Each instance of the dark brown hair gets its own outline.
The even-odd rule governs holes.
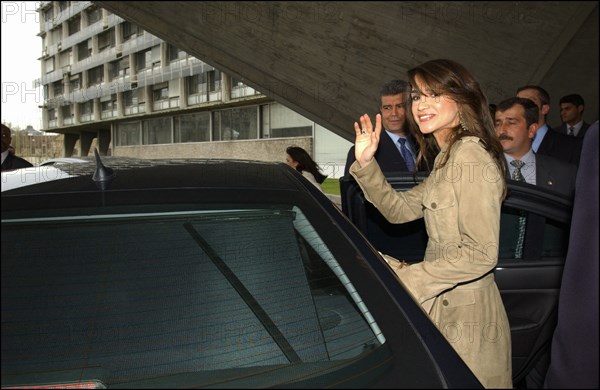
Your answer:
[[[493,121],[491,117],[488,100],[482,91],[478,82],[466,68],[452,60],[438,59],[426,62],[408,71],[408,78],[413,92],[422,94],[426,92],[418,89],[416,82],[417,76],[427,87],[431,93],[448,98],[457,103],[462,125],[456,126],[451,132],[447,141],[449,151],[455,142],[466,136],[477,136],[482,142],[483,146],[491,155],[503,177],[505,177],[507,168],[502,146],[496,135]],[[433,135],[425,135],[418,130],[418,126],[412,114],[412,99],[408,99],[407,118],[413,134],[420,146],[418,160],[423,159],[425,153],[434,153],[439,149]],[[448,161],[449,153],[441,162],[441,168]],[[506,186],[505,186],[503,197],[506,193]]]
[[[291,146],[286,149],[286,153],[297,163],[296,170],[300,172],[305,171],[310,172],[315,178],[318,183],[321,184],[324,182],[327,177],[327,175],[322,174],[318,165],[303,148],[296,146]]]

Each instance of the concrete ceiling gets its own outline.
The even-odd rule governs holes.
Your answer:
[[[491,103],[514,95],[519,86],[536,83],[547,89],[552,99],[548,123],[559,126],[558,99],[565,94],[580,93],[586,101],[585,119],[590,122],[598,118],[598,2],[572,1],[464,2],[278,2],[94,1],[98,5],[140,26],[151,33],[217,68],[241,79],[247,84],[347,139],[353,140],[353,124],[362,113],[374,114],[378,107],[378,90],[389,79],[404,78],[408,69],[425,61],[438,58],[448,58],[460,62],[474,73]]]

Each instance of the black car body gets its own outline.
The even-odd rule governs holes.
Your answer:
[[[114,167],[101,175],[92,172],[88,163],[65,165],[68,177],[2,191],[2,388],[20,386],[99,387],[233,387],[448,388],[481,388],[480,384],[419,306],[407,294],[375,248],[325,195],[286,164],[227,160],[145,162],[136,168]]]
[[[501,216],[499,258],[495,271],[495,278],[506,309],[511,329],[513,382],[516,387],[541,388],[549,363],[552,338],[557,322],[558,299],[562,274],[567,252],[573,202],[561,194],[539,187],[509,180],[507,197],[503,203]],[[423,219],[404,224],[395,225],[388,223],[375,207],[366,200],[359,186],[351,176],[340,178],[343,211],[379,251],[410,263],[423,260],[428,237]],[[392,187],[398,191],[408,190],[425,179],[426,173],[414,175],[404,172],[389,172],[385,174]],[[519,218],[527,219],[522,258],[515,258]]]

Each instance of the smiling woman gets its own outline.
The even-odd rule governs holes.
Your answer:
[[[506,166],[501,146],[495,134],[487,100],[478,83],[467,69],[454,61],[441,59],[429,61],[408,71],[408,78],[412,87],[408,119],[422,151],[434,148],[426,145],[435,143],[440,150],[435,159],[433,170],[424,182],[403,193],[397,193],[389,184],[374,157],[382,130],[381,115],[377,114],[375,128],[368,115],[363,115],[354,126],[356,135],[355,150],[356,161],[349,170],[362,189],[366,199],[374,205],[389,222],[399,224],[424,219],[429,239],[423,261],[407,266],[395,259],[387,258],[403,286],[407,288],[485,387],[512,387],[511,368],[511,340],[508,319],[494,277],[493,270],[498,260],[500,213],[501,204],[506,194],[505,176]],[[458,324],[494,324],[495,332],[493,338],[488,334],[477,334],[472,337],[461,337],[447,330]],[[494,168],[490,177],[488,167]]]
[[[43,56],[42,38],[38,35],[40,31],[39,18],[36,8],[40,2],[6,2],[1,3],[2,11],[1,57],[2,71],[2,122],[11,124],[13,128],[25,129],[29,124],[36,129],[42,128],[41,111],[39,107],[44,101],[41,87],[36,87],[36,80],[40,78],[40,65],[39,58]]]

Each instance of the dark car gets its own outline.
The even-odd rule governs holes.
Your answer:
[[[549,362],[552,338],[557,322],[558,299],[563,268],[566,259],[573,202],[561,194],[536,186],[508,180],[508,197],[503,203],[501,216],[499,258],[495,271],[495,277],[508,317],[511,329],[513,384],[519,388],[538,388],[542,386]],[[379,251],[410,263],[423,260],[428,238],[423,219],[403,224],[389,224],[373,205],[366,200],[359,186],[351,176],[340,178],[342,210]],[[414,176],[405,172],[389,172],[385,174],[392,187],[398,191],[407,191],[426,177],[421,174]],[[522,257],[516,258],[516,248],[519,235],[518,225],[521,218],[525,218],[526,224]]]
[[[325,195],[286,164],[243,161],[148,161],[133,168],[111,166],[108,158],[105,170],[95,171],[92,163],[56,163],[52,166],[69,174],[55,179],[2,191],[2,388],[22,386],[43,387],[193,388],[198,387],[254,388],[258,387],[341,388],[482,388],[479,382],[425,314],[402,287],[376,249]]]

